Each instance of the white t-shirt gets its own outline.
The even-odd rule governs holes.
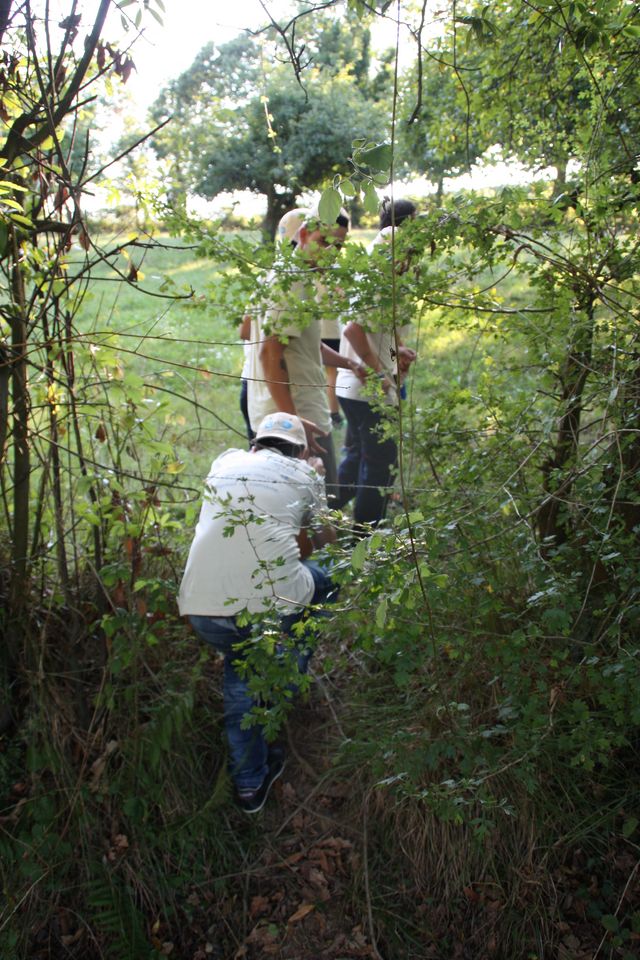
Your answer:
[[[243,364],[241,372],[241,379],[244,380],[250,375],[251,361],[251,356],[252,344],[250,340],[242,341],[243,351]]]
[[[316,280],[316,298],[320,306],[321,314],[320,324],[322,340],[330,339],[335,340],[339,340],[342,330],[340,322],[338,318],[334,316],[326,315],[331,313],[331,303],[326,284],[319,280]]]
[[[269,335],[273,334],[288,341],[284,346],[284,358],[287,369],[283,374],[283,380],[288,376],[291,394],[297,415],[316,423],[322,430],[330,432],[331,422],[326,386],[326,378],[321,356],[321,333],[320,322],[313,318],[303,329],[295,324],[296,304],[308,300],[315,300],[316,294],[315,278],[309,276],[302,279],[293,281],[287,291],[274,292],[274,300],[265,311],[264,316],[256,321],[257,333],[256,340],[264,340],[266,327]],[[264,371],[260,360],[258,344],[251,352],[249,369],[247,378],[249,418],[254,431],[266,415],[277,411],[277,407],[272,398],[264,378]]]
[[[250,323],[250,331],[248,340],[243,341],[243,365],[241,373],[241,379],[246,380],[252,376],[252,370],[254,369],[255,363],[253,356],[257,352],[259,345],[258,341],[259,329],[257,321],[253,316]]]
[[[398,369],[395,355],[396,345],[391,316],[385,313],[389,308],[388,304],[385,309],[373,307],[364,319],[352,318],[364,328],[370,349],[377,355],[383,372],[392,383],[396,382]],[[371,393],[351,369],[339,367],[336,385],[336,396],[348,399],[370,401]],[[340,354],[357,362],[361,359],[343,332],[340,343]],[[388,244],[391,238],[392,228],[385,228],[376,237],[367,250],[370,254],[380,245]],[[398,391],[392,387],[385,394],[386,401],[391,404],[398,404]],[[410,323],[405,323],[398,327],[398,338],[402,344],[410,329]],[[406,320],[406,306],[401,301],[397,304],[396,324],[399,315]]]
[[[304,461],[290,458],[272,450],[246,451],[230,449],[213,461],[206,483],[205,496],[178,596],[178,603],[181,615],[232,616],[244,610],[254,613],[275,606],[279,613],[290,613],[309,602],[314,592],[313,579],[309,570],[302,565],[296,536],[326,505],[323,479]]]

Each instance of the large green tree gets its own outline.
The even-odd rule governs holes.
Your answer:
[[[265,53],[251,38],[238,38],[218,48],[208,44],[200,53],[190,68],[164,89],[153,107],[154,121],[172,120],[155,140],[156,153],[170,162],[172,189],[181,202],[188,192],[211,198],[226,190],[247,189],[266,197],[265,231],[273,235],[280,216],[294,205],[300,192],[321,186],[343,165],[355,136],[378,136],[384,128],[385,116],[383,106],[370,96],[368,32],[364,27],[350,35],[334,19],[326,32],[316,30],[301,47],[290,48],[297,54],[298,77],[287,62],[266,63]]]
[[[470,106],[465,91],[463,76],[445,59],[439,56],[426,62],[426,66],[419,70],[415,65],[405,73],[401,84],[402,102],[400,122],[398,126],[398,144],[399,158],[406,169],[425,175],[436,184],[438,201],[442,199],[444,178],[456,176],[477,160],[489,144],[481,139],[479,130],[471,121]],[[469,78],[471,70],[464,73]]]

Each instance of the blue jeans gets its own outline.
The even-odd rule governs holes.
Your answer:
[[[238,627],[235,617],[216,617],[191,615],[189,619],[196,633],[224,657],[223,699],[224,707],[224,725],[230,753],[230,769],[232,777],[238,789],[257,789],[262,783],[268,771],[268,747],[259,723],[243,730],[242,725],[243,718],[251,712],[254,702],[248,688],[248,680],[235,667],[243,661],[243,652],[235,647],[250,638],[252,631],[252,626]],[[309,605],[321,604],[331,600],[335,590],[329,576],[317,564],[303,560],[304,565],[312,573],[315,589]],[[281,618],[281,631],[289,636],[293,627],[307,612],[308,607]],[[312,653],[304,647],[297,651],[298,668],[301,673],[306,672]]]
[[[382,416],[368,402],[340,397],[339,401],[346,417],[348,426],[343,457],[338,469],[338,478],[340,489],[337,505],[339,509],[355,496],[354,513],[354,523],[377,525],[385,516],[388,493],[397,460],[397,447],[393,438],[384,438],[380,435],[383,424]]]

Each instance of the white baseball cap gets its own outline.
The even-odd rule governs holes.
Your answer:
[[[271,438],[277,438],[302,448],[307,446],[306,434],[301,420],[295,415],[283,412],[275,412],[264,417],[257,429],[255,440],[259,443],[262,439]]]
[[[276,237],[277,243],[281,244],[292,241],[300,228],[310,214],[308,209],[297,208],[286,213],[280,220],[277,228]]]

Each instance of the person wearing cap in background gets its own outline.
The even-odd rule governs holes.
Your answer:
[[[238,336],[243,344],[243,364],[240,376],[241,383],[240,396],[240,409],[245,423],[249,446],[255,437],[255,431],[251,424],[248,407],[248,380],[254,368],[252,361],[252,351],[258,348],[257,336],[258,330],[254,321],[255,310],[249,305],[238,327]],[[291,243],[295,234],[304,220],[307,210],[295,209],[285,214],[279,222],[275,236],[276,247]],[[264,282],[265,278],[263,274],[258,279],[258,283]]]
[[[252,636],[252,624],[245,625],[248,613],[254,626],[276,614],[283,634],[290,635],[294,625],[312,608],[329,600],[335,590],[326,572],[308,559],[313,549],[335,540],[334,530],[320,520],[326,505],[321,460],[307,457],[306,433],[299,417],[280,410],[266,416],[258,425],[252,451],[230,449],[214,460],[207,477],[205,495],[178,596],[180,615],[187,616],[197,634],[224,656],[224,725],[230,753],[230,769],[240,807],[249,814],[261,810],[272,784],[282,772],[284,759],[280,748],[269,747],[259,724],[243,729],[243,721],[254,705],[241,665],[243,654],[239,647]],[[310,656],[309,649],[297,649],[299,671],[305,672]],[[314,517],[321,524],[313,530]]]
[[[346,239],[349,224],[347,214],[341,211],[333,225],[321,224],[316,211],[293,210],[284,216],[279,224],[278,236],[281,243],[289,242],[301,253],[296,272],[281,289],[277,290],[278,276],[274,270],[266,282],[271,285],[272,297],[262,315],[254,320],[259,347],[252,351],[247,379],[249,417],[253,428],[270,411],[278,410],[297,414],[304,426],[309,447],[320,455],[325,467],[327,492],[330,497],[335,495],[337,474],[331,430],[332,425],[323,364],[347,368],[364,377],[366,372],[359,361],[344,357],[321,342],[321,327],[318,319],[312,319],[303,326],[298,322],[304,311],[304,304],[317,298],[320,271],[330,258],[329,250],[337,252]]]

